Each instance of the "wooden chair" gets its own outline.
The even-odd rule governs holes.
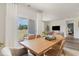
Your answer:
[[[57,43],[51,48],[54,49],[59,49],[62,42],[63,41],[61,41]]]
[[[42,36],[40,35],[36,35],[36,38],[40,38]]]
[[[36,35],[29,35],[28,38],[30,40],[37,38],[36,37]]]
[[[46,52],[45,51],[45,55],[50,56],[60,56],[62,54],[63,50],[63,48],[65,40],[62,40],[60,46],[59,44],[59,48],[52,49],[54,48],[54,47],[50,49]]]

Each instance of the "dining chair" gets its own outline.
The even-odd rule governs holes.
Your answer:
[[[36,38],[40,38],[42,36],[40,35],[36,35]]]
[[[48,56],[60,56],[63,52],[63,48],[65,40],[62,40],[60,46],[59,44],[59,48],[55,48],[54,50],[54,47],[45,52],[45,55]]]
[[[51,48],[54,49],[59,49],[62,42],[63,41],[61,41],[57,43]]]
[[[26,54],[27,54],[27,50],[24,48],[18,49],[6,47],[3,47],[1,50],[1,54],[4,56],[22,56]]]
[[[9,48],[7,47],[5,47],[1,49],[1,54],[4,56],[12,56],[12,54]]]
[[[36,38],[36,35],[33,34],[28,36],[28,40],[31,40]]]

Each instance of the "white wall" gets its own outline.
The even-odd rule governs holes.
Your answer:
[[[3,43],[5,39],[5,21],[6,9],[6,4],[0,4],[0,42],[2,42]]]
[[[42,34],[42,33],[44,30],[44,22],[42,21],[42,17],[43,17],[41,12],[37,12],[36,25],[36,33],[38,34]]]
[[[57,17],[53,15],[52,14],[52,13],[43,12],[43,18],[42,16],[43,19],[41,20],[46,21],[51,21],[53,19],[57,19]]]
[[[50,25],[49,24],[50,28],[50,31],[52,31],[52,26],[60,26],[60,32],[64,32],[65,37],[66,35],[66,25],[65,20],[54,20],[49,23]]]
[[[7,4],[6,7],[6,19],[5,23],[6,21],[5,27],[6,25],[5,29],[6,33],[5,31],[5,45],[10,47],[14,47],[15,43],[16,38],[17,40],[16,35],[16,31],[17,33],[16,28],[16,22],[17,10],[17,6],[13,4]]]
[[[17,13],[17,17],[23,17],[29,19],[35,20],[36,18],[36,11],[31,8],[26,6],[22,4],[17,4],[17,11],[18,9]]]
[[[79,38],[79,17],[78,17],[74,19],[74,37]]]

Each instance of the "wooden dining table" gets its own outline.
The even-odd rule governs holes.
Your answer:
[[[40,38],[36,38],[32,40],[24,40],[20,42],[19,43],[26,48],[31,51],[35,54],[39,56],[43,54],[44,54],[45,51],[52,47],[59,42],[64,39],[64,37],[60,35],[53,35],[57,38],[55,40],[49,41],[42,37]]]

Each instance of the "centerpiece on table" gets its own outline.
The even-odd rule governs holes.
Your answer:
[[[48,35],[44,38],[47,40],[52,41],[50,40],[55,40],[57,38],[53,35]]]

